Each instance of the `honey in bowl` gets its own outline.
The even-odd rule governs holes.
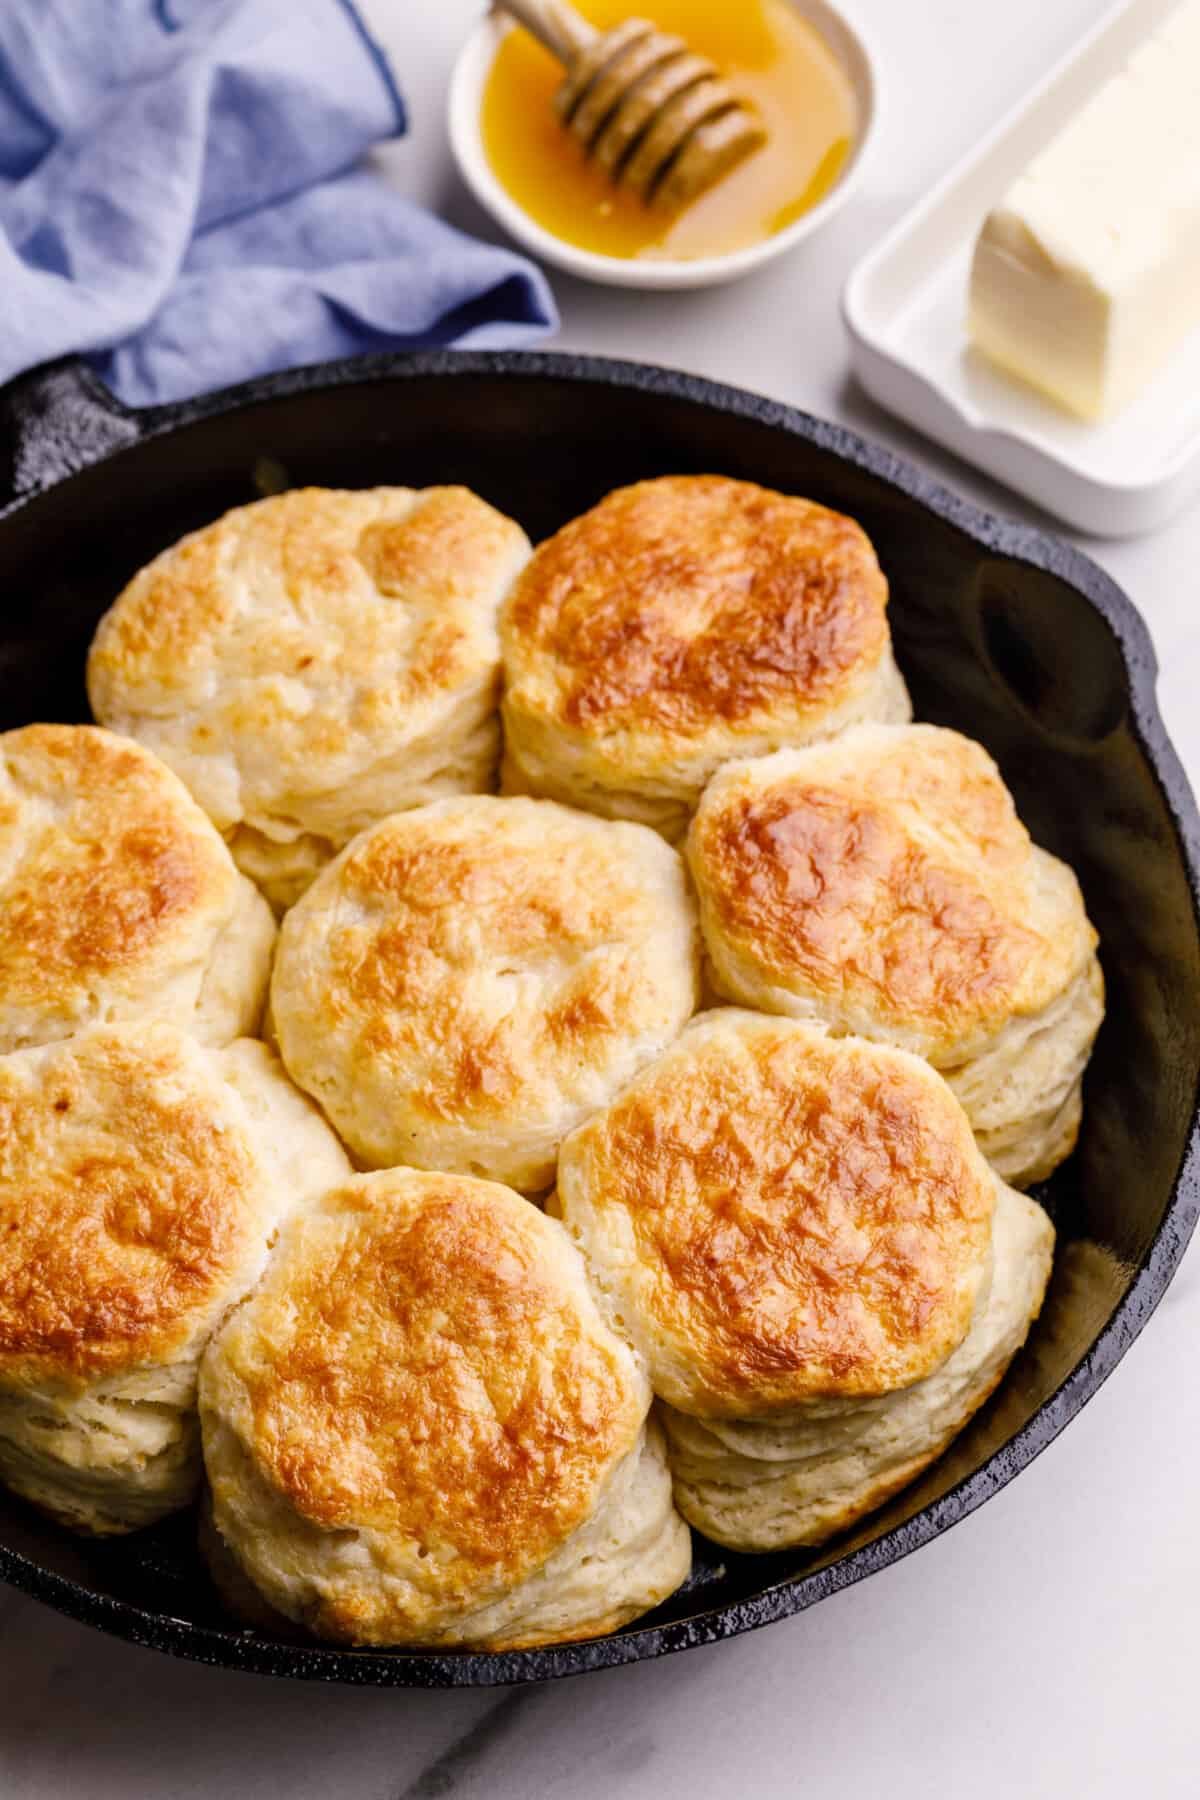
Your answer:
[[[484,90],[481,121],[484,148],[494,172],[509,194],[535,222],[563,241],[592,252],[620,258],[691,259],[722,255],[756,244],[786,228],[823,198],[839,177],[852,145],[857,124],[854,92],[845,71],[818,31],[788,0],[733,0],[719,5],[692,0],[579,0],[578,10],[597,26],[607,29],[634,12],[712,60],[738,93],[756,108],[768,130],[767,144],[675,216],[614,185],[607,173],[587,160],[583,145],[563,128],[552,103],[562,77],[562,67],[523,29],[509,31],[500,44]]]

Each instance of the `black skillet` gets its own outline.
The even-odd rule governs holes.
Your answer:
[[[996,757],[1036,838],[1075,866],[1101,937],[1110,1008],[1087,1080],[1086,1123],[1079,1150],[1043,1194],[1059,1225],[1060,1249],[1049,1301],[1030,1343],[995,1399],[944,1459],[865,1527],[822,1553],[740,1557],[697,1541],[697,1571],[687,1588],[645,1621],[600,1641],[505,1655],[358,1651],[295,1644],[236,1629],[222,1613],[196,1555],[190,1514],[122,1540],[92,1545],[54,1528],[14,1501],[0,1499],[0,1577],[71,1615],[117,1635],[207,1663],[311,1679],[426,1687],[541,1680],[703,1644],[792,1614],[903,1556],[972,1511],[1034,1458],[1086,1402],[1141,1330],[1174,1274],[1197,1217],[1200,1061],[1200,818],[1155,706],[1155,661],[1142,619],[1109,578],[1072,548],[964,504],[894,457],[840,429],[747,394],[658,369],[556,356],[435,354],[371,359],[285,374],[195,402],[129,414],[76,364],[42,371],[0,398],[0,701],[0,730],[38,719],[85,719],[84,654],[97,618],[135,569],[185,531],[280,485],[466,482],[541,538],[614,486],[663,472],[718,471],[809,496],[857,516],[874,540],[892,585],[892,629],[918,714],[978,736]]]

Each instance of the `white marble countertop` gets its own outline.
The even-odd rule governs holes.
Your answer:
[[[284,1795],[290,1800],[543,1800],[697,1800],[804,1794],[808,1800],[920,1800],[933,1788],[945,1795],[1178,1799],[1196,1794],[1194,1623],[1200,1604],[1196,1501],[1200,1472],[1200,1252],[1194,1251],[1156,1318],[1097,1398],[1038,1462],[974,1516],[912,1558],[796,1619],[709,1649],[538,1689],[429,1695],[314,1687],[208,1670],[108,1640],[0,1590],[0,1794],[7,1800],[204,1800]],[[836,298],[848,269],[891,221],[1108,7],[1105,0],[853,0],[882,49],[890,96],[884,135],[854,205],[804,249],[744,285],[692,295],[642,296],[555,280],[565,324],[557,346],[685,366],[844,421],[903,450],[985,504],[1031,513],[879,413],[850,386]],[[384,159],[399,185],[474,230],[486,226],[455,185],[441,124],[446,71],[480,0],[370,0],[366,10],[393,51],[413,117],[412,136]],[[1200,506],[1152,539],[1086,546],[1130,592],[1148,618],[1159,650],[1164,715],[1194,779],[1200,781],[1200,612],[1191,595],[1200,548]]]

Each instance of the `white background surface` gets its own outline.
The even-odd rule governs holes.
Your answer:
[[[327,1689],[197,1668],[107,1640],[0,1589],[0,1795],[6,1800],[259,1800],[432,1800],[447,1795],[494,1800],[703,1800],[804,1795],[806,1800],[916,1800],[920,1796],[1192,1800],[1199,1790],[1195,1648],[1200,1582],[1196,1523],[1200,1462],[1200,1253],[1193,1254],[1150,1327],[1088,1409],[1038,1462],[981,1511],[914,1557],[799,1618],[724,1645],[539,1689],[431,1695]],[[557,345],[688,367],[843,420],[902,449],[984,502],[1030,516],[1031,511],[910,436],[849,387],[836,296],[853,261],[1105,8],[1092,0],[853,0],[882,53],[889,103],[883,138],[848,212],[792,258],[741,286],[694,295],[642,297],[555,280],[565,325]],[[1195,780],[1200,780],[1200,509],[1150,540],[1088,546],[1141,605],[1158,643],[1166,721]],[[392,49],[413,118],[410,138],[384,158],[396,182],[473,230],[487,227],[455,186],[441,126],[445,81],[455,46],[480,8],[476,0],[371,0],[366,10]]]

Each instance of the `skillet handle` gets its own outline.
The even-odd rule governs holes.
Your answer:
[[[144,430],[138,414],[122,405],[79,358],[70,358],[45,365],[18,378],[0,390],[0,513],[15,501],[45,489],[115,451],[137,442]]]

